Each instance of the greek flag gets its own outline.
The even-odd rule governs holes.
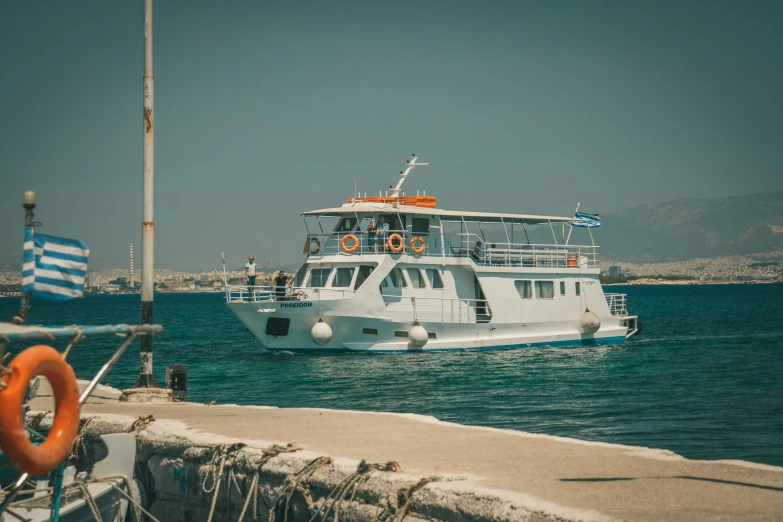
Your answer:
[[[35,233],[32,227],[27,227],[25,231],[24,252],[22,279],[22,292],[32,292],[33,297],[56,300],[65,300],[82,297],[87,267],[87,262],[89,251],[85,243],[79,240],[62,238],[53,236]]]
[[[600,218],[598,214],[591,214],[579,212],[579,205],[577,205],[574,215],[574,219],[586,220],[581,222],[575,223],[571,223],[571,227],[584,228],[595,228],[600,227]]]

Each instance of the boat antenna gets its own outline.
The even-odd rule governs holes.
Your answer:
[[[398,198],[400,194],[402,185],[407,177],[414,167],[421,166],[429,166],[429,163],[415,163],[418,158],[413,152],[411,159],[407,160],[407,168],[403,171],[400,172],[400,179],[396,187],[391,189],[391,197]]]

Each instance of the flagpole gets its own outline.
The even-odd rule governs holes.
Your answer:
[[[152,0],[144,0],[144,65],[143,88],[143,209],[142,224],[142,271],[141,302],[141,324],[153,324],[154,246],[153,196],[154,136],[154,86],[152,52]],[[141,340],[140,365],[140,373],[133,388],[160,388],[153,375],[153,336],[143,336]]]
[[[34,222],[34,210],[36,207],[36,195],[34,191],[24,191],[23,206],[25,209],[25,229],[33,227],[40,224]],[[13,324],[23,324],[26,320],[28,312],[30,308],[30,303],[32,292],[23,292],[21,296],[19,312],[12,320]]]

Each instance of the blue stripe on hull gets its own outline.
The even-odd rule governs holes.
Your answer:
[[[330,353],[334,354],[343,353],[373,353],[382,354],[405,353],[428,353],[462,351],[474,351],[503,350],[527,348],[558,347],[570,347],[623,344],[625,340],[624,336],[614,337],[595,339],[591,338],[572,340],[529,343],[497,346],[464,348],[440,348],[425,350],[418,349],[392,350],[353,350],[345,348],[267,348],[267,351],[279,353],[280,352],[319,354]]]

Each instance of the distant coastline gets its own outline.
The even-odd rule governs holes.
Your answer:
[[[696,280],[688,279],[674,280],[651,278],[640,278],[624,282],[602,283],[602,286],[637,286],[660,285],[676,285],[680,286],[685,285],[738,285],[761,284],[781,284],[781,281],[767,280],[727,281],[705,280]]]

